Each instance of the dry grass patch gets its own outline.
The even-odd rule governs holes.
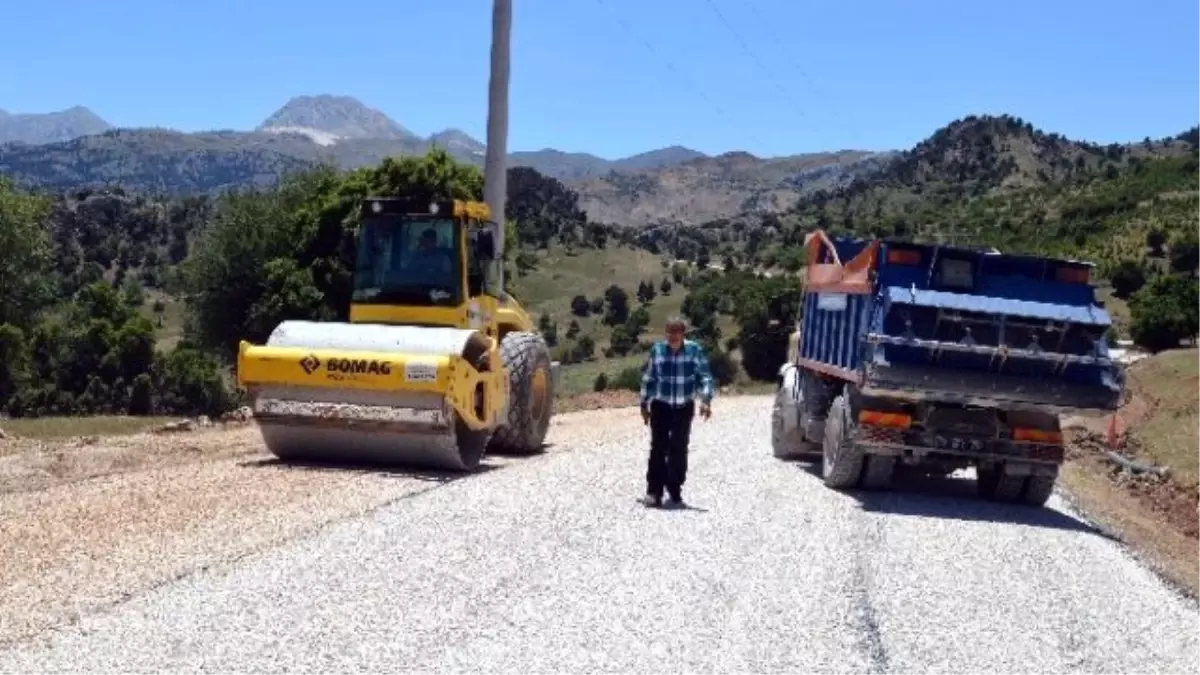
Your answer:
[[[63,439],[82,436],[114,436],[140,433],[161,425],[175,418],[159,417],[121,416],[61,416],[52,417],[9,419],[0,419],[0,429],[4,429],[5,435],[23,439]],[[0,443],[0,454],[4,454],[6,445]]]

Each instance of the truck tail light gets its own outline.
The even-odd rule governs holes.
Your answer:
[[[895,413],[866,410],[859,412],[858,418],[858,422],[863,425],[889,427],[894,428],[907,429],[911,426],[912,420],[912,416],[902,413]]]
[[[1062,445],[1062,434],[1058,431],[1029,428],[1013,428],[1012,433],[1013,439],[1019,441],[1058,445]]]

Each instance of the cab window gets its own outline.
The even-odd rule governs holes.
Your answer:
[[[360,234],[354,281],[354,302],[401,302],[409,304],[457,305],[461,301],[460,266],[456,251],[457,227],[452,220],[405,220],[390,218],[366,219]]]

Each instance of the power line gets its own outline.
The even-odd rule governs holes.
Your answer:
[[[623,16],[609,9],[604,0],[594,0],[612,15],[627,33],[642,44],[646,49],[660,59],[664,66],[674,75],[682,81],[729,123],[736,126],[748,135],[751,141],[760,147],[767,148],[760,140],[747,126],[736,121],[692,79],[675,66],[673,62],[658,50],[648,41],[635,32],[632,26]]]
[[[786,54],[789,62],[794,70],[807,80],[809,85],[815,88],[815,83],[812,79],[793,56],[791,51],[786,47],[771,28],[772,22],[765,18],[754,3],[750,0],[741,0],[747,6],[759,21],[763,28],[763,31],[774,44],[782,54]]]
[[[726,17],[712,0],[705,0],[708,5],[755,63],[763,74],[769,79],[785,98],[789,99],[795,107],[798,114],[804,117],[804,112],[792,92],[781,84],[773,75],[742,35]]]
[[[814,96],[824,101],[830,100],[828,96],[823,95],[815,80],[811,78],[796,58],[793,51],[784,45],[772,28],[773,22],[767,19],[752,0],[742,0],[758,20],[763,32],[779,51],[786,56],[788,62],[799,75],[806,80]],[[850,135],[858,140],[859,134],[854,131],[854,125],[849,125]],[[843,125],[843,129],[848,128]]]

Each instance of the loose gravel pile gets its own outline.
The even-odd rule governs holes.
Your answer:
[[[775,461],[769,451],[769,398],[720,400],[712,422],[695,424],[686,511],[648,510],[634,504],[643,482],[646,430],[630,411],[601,413],[558,436],[551,454],[433,488],[250,557],[193,575],[141,595],[107,613],[85,616],[79,625],[0,652],[0,671],[390,671],[949,672],[1177,672],[1194,670],[1198,655],[1196,606],[1177,597],[1115,545],[1073,517],[1055,500],[1050,511],[983,503],[965,495],[886,493],[856,497],[827,490],[805,465]]]

